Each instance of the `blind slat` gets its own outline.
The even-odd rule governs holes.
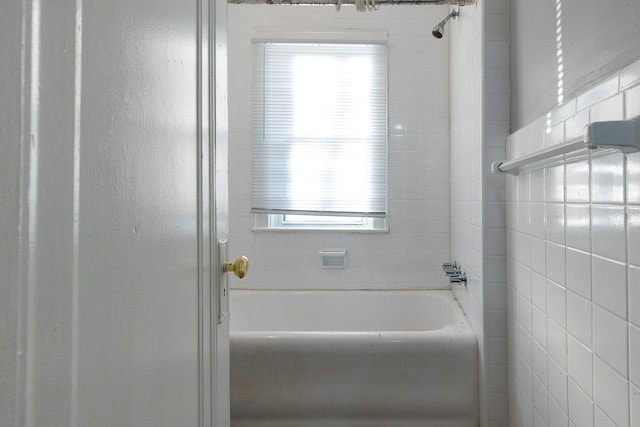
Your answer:
[[[386,215],[387,197],[387,52],[384,44],[278,43],[254,43],[254,130],[252,196],[252,213],[288,213],[380,217]]]

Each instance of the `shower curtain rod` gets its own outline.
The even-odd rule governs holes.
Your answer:
[[[338,0],[228,0],[228,3],[233,4],[261,4],[284,5],[335,5]],[[449,5],[462,6],[474,4],[476,0],[376,0],[376,4],[386,4],[395,5],[408,4],[415,5],[420,4],[443,5]],[[341,4],[355,4],[355,0],[343,0]]]

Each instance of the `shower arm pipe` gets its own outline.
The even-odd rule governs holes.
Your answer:
[[[260,4],[283,5],[335,5],[338,0],[228,0],[228,4]],[[400,5],[405,4],[416,5],[420,4],[441,5],[449,5],[462,6],[475,4],[476,0],[376,0],[376,4],[380,5],[381,4]],[[355,0],[343,0],[341,4],[355,4]]]
[[[626,120],[594,122],[585,127],[584,136],[572,139],[564,143],[546,148],[510,161],[500,162],[494,162],[491,167],[493,173],[509,173],[517,176],[520,168],[563,155],[586,149],[590,150],[603,149],[616,149],[628,153],[640,151],[640,116]]]

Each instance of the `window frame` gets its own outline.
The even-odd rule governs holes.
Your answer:
[[[388,56],[387,55],[386,71],[387,75],[385,91],[386,95],[386,113],[387,131],[385,136],[386,164],[386,204],[384,217],[345,217],[345,222],[335,222],[318,220],[319,215],[309,215],[310,221],[298,220],[287,220],[287,215],[304,216],[297,213],[288,214],[284,213],[252,213],[253,219],[252,231],[327,231],[377,233],[384,233],[389,232],[388,222],[389,212],[389,166],[388,162],[389,138],[388,120],[389,86],[388,74],[389,70]],[[290,33],[258,32],[251,40],[252,46],[257,43],[295,43],[306,44],[310,43],[327,44],[345,43],[350,44],[383,44],[388,49],[388,32],[377,31],[379,32],[302,32]]]

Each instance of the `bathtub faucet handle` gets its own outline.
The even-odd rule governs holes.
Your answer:
[[[223,266],[224,272],[233,272],[237,277],[241,279],[247,274],[249,266],[249,262],[247,257],[241,256],[232,263],[228,263]]]

